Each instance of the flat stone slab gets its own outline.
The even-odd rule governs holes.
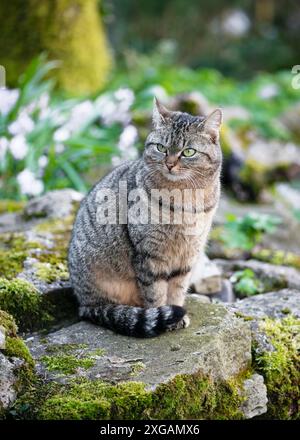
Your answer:
[[[300,318],[300,290],[292,289],[283,289],[281,290],[257,295],[238,301],[229,307],[231,310],[240,312],[246,316],[250,316],[259,319],[267,317],[276,318],[283,318],[290,314]]]
[[[144,382],[148,389],[155,389],[159,384],[167,382],[179,374],[193,374],[198,372],[208,375],[215,379],[230,379],[249,367],[251,360],[251,333],[249,323],[242,320],[220,305],[202,303],[195,298],[188,298],[187,307],[192,322],[188,329],[166,333],[154,339],[137,339],[118,335],[109,330],[82,321],[49,334],[45,337],[34,335],[28,339],[27,343],[32,355],[37,362],[38,373],[47,379],[59,381],[63,383],[74,377],[86,377],[90,379],[104,379],[114,383],[126,380]],[[49,371],[44,356],[55,356],[54,352],[57,348],[61,349],[60,353],[64,353],[64,347],[70,347],[71,343],[74,348],[73,356],[81,358],[89,358],[93,360],[93,365],[86,369],[80,367],[72,374],[64,374],[60,371]]]
[[[294,289],[300,289],[300,271],[295,268],[286,266],[276,265],[255,260],[235,260],[215,259],[214,263],[224,271],[228,276],[230,272],[238,271],[237,270],[249,269],[253,270],[258,277],[268,279],[274,283],[275,281],[279,283],[285,283],[287,288]]]

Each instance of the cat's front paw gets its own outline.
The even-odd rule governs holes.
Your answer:
[[[173,326],[168,329],[170,331],[181,329],[187,328],[190,324],[190,319],[188,315],[185,315],[179,322],[173,325]]]

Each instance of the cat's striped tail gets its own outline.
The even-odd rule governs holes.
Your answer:
[[[174,305],[167,305],[155,308],[145,308],[122,305],[108,304],[94,307],[86,306],[80,306],[80,314],[81,318],[90,320],[94,323],[107,328],[124,335],[144,338],[157,336],[165,331],[174,329],[179,322],[182,321],[186,313],[185,308]],[[184,323],[181,327],[184,327]]]

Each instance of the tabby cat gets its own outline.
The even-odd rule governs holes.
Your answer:
[[[204,249],[214,214],[218,204],[220,192],[220,173],[222,157],[219,142],[219,132],[223,114],[219,108],[205,118],[168,110],[155,99],[153,111],[153,128],[146,140],[143,155],[140,159],[122,164],[97,183],[83,200],[76,217],[69,249],[69,267],[71,282],[79,304],[80,317],[125,335],[137,337],[154,337],[165,331],[187,327],[189,319],[183,306],[193,267]],[[129,221],[116,215],[116,221],[106,223],[98,220],[108,208],[108,196],[100,196],[108,190],[119,196],[121,181],[126,183],[127,195],[120,197],[115,209],[119,215],[122,203],[132,207],[132,191],[143,190],[145,195],[150,195],[152,190],[200,190],[203,202],[200,210],[193,192],[191,210],[197,216],[193,234],[186,232],[189,226],[186,221],[176,225],[174,221],[175,202],[172,198],[169,207],[171,212],[170,223]],[[160,197],[158,206],[163,209]]]

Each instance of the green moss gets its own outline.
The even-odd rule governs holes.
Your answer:
[[[22,330],[27,330],[33,328],[39,323],[41,324],[47,322],[51,319],[49,315],[43,306],[43,298],[32,284],[26,281],[21,279],[7,280],[3,278],[0,278],[0,308],[12,315]]]
[[[7,336],[6,339],[5,355],[9,357],[17,357],[25,360],[28,364],[28,365],[33,366],[34,364],[33,360],[29,351],[23,340],[19,338]]]
[[[46,351],[49,355],[43,356],[39,360],[44,363],[46,367],[49,371],[56,371],[65,374],[75,374],[78,368],[82,368],[87,369],[92,367],[95,363],[95,357],[99,356],[103,356],[106,351],[102,349],[98,349],[90,352],[86,352],[87,344],[74,344],[71,343],[67,344],[55,344],[47,346]]]
[[[145,365],[143,362],[135,362],[131,367],[131,371],[130,375],[132,376],[136,376],[145,369],[146,366]]]
[[[10,279],[14,277],[23,270],[23,264],[26,258],[28,253],[25,247],[25,240],[23,234],[3,234],[0,238],[0,276]]]
[[[92,351],[92,353],[91,351],[89,355],[92,357],[97,356],[104,356],[105,354],[105,349],[98,348],[98,349]]]
[[[7,336],[16,336],[17,332],[17,327],[13,317],[6,312],[2,310],[0,310],[0,325],[5,329],[6,335]]]
[[[23,233],[0,234],[0,307],[9,312],[15,317],[22,330],[35,330],[39,328],[49,327],[51,323],[57,322],[76,315],[76,304],[68,291],[60,292],[60,294],[42,295],[30,284],[23,285],[21,280],[15,278],[24,268],[24,263],[27,257],[35,258],[38,262],[33,265],[35,276],[48,283],[58,280],[68,280],[67,262],[67,249],[74,218],[73,214],[64,219],[46,221],[34,228],[33,233],[37,238],[29,241]],[[8,283],[1,279],[12,280]],[[50,246],[45,244],[50,240]]]
[[[0,311],[0,326],[4,327],[5,331],[6,339],[5,349],[2,350],[5,356],[9,358],[18,358],[24,361],[22,364],[15,368],[14,373],[16,377],[16,381],[14,385],[16,391],[19,395],[27,391],[33,387],[36,381],[36,378],[34,370],[34,362],[30,353],[24,341],[17,336],[17,327],[12,317],[7,313],[1,310]],[[0,403],[0,419],[5,417],[5,412]]]
[[[95,360],[90,357],[81,357],[69,354],[60,354],[56,356],[42,356],[40,359],[45,365],[49,371],[56,371],[65,374],[75,374],[78,368],[86,369],[90,368],[95,364]]]
[[[8,279],[12,279],[18,275],[23,269],[24,263],[27,257],[37,258],[36,271],[37,276],[49,283],[60,279],[64,280],[68,279],[68,274],[66,261],[67,259],[67,249],[73,222],[75,217],[72,215],[62,220],[52,220],[44,222],[32,229],[40,239],[51,239],[52,245],[48,247],[42,244],[42,240],[32,241],[27,240],[23,233],[0,234],[0,277],[4,277]]]
[[[65,264],[61,262],[58,262],[54,264],[52,264],[48,262],[46,263],[39,262],[34,265],[34,266],[36,270],[36,276],[42,280],[46,281],[48,283],[55,282],[53,281],[60,280],[68,280],[69,276],[69,274],[67,268]]]
[[[229,382],[215,382],[211,379],[197,374],[192,376],[184,375],[177,376],[170,382],[160,386],[154,391],[147,390],[144,383],[136,382],[123,382],[113,385],[99,380],[93,381],[84,380],[73,382],[66,386],[62,386],[59,391],[54,393],[44,400],[38,411],[37,417],[43,419],[130,419],[134,420],[141,419],[186,419],[190,418],[205,419],[239,419],[243,417],[239,409],[243,400],[240,395],[241,379]]]
[[[176,376],[170,383],[161,385],[155,393],[154,402],[155,411],[154,416],[158,418],[167,419],[183,419],[187,418],[206,419],[238,419],[243,418],[239,408],[243,400],[239,392],[241,384],[244,379],[243,375],[236,380],[226,382],[214,381],[208,377],[204,377],[200,373],[192,376],[184,375]]]
[[[287,252],[279,250],[263,249],[255,250],[255,248],[252,252],[252,258],[259,259],[257,260],[268,262],[276,265],[280,265],[291,266],[300,269],[300,255],[295,254],[291,252]]]
[[[237,317],[241,318],[245,321],[252,321],[254,318],[250,316],[248,316],[241,312],[236,311],[235,314]]]
[[[86,344],[64,343],[66,344],[56,344],[48,345],[46,349],[46,352],[53,355],[53,354],[64,353],[69,353],[75,350],[78,350],[87,348],[89,346]],[[45,339],[45,344],[47,344],[49,340]]]
[[[26,203],[22,201],[6,200],[0,200],[0,214],[7,213],[18,212],[22,212],[24,208],[25,204]]]
[[[27,241],[23,233],[7,233],[0,235],[0,276],[9,279],[11,279],[18,275],[23,269],[24,262],[28,256],[39,256],[34,254],[34,249],[39,249],[39,254],[41,245],[37,242]]]
[[[267,338],[274,348],[274,351],[262,351],[258,345],[254,344],[253,350],[254,366],[257,372],[263,375],[267,386],[269,403],[267,417],[274,419],[300,419],[299,407],[300,395],[300,357],[299,353],[300,343],[300,320],[292,316],[289,316],[281,320],[276,320],[268,318],[260,323],[260,330],[267,335]]]

